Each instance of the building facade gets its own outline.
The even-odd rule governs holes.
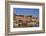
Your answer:
[[[19,27],[20,26],[24,27],[25,25],[25,27],[28,26],[32,26],[32,24],[36,24],[37,23],[36,20],[38,19],[31,17],[33,16],[25,16],[21,15],[17,15],[13,17],[13,20],[15,21],[13,21],[16,25],[17,23]],[[39,21],[38,20],[38,22],[39,22]]]

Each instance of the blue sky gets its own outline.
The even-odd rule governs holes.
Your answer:
[[[17,14],[15,15],[22,15],[29,16],[30,15],[35,16],[39,16],[39,9],[31,8],[14,8],[13,10],[15,11],[13,12]]]

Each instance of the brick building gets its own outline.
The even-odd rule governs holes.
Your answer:
[[[35,23],[36,25],[36,18],[31,17],[33,16],[27,16],[21,15],[17,15],[13,17],[14,27],[16,24],[17,27],[21,26],[20,27],[32,26],[32,24],[34,24]],[[38,22],[39,22],[39,21],[38,20]]]

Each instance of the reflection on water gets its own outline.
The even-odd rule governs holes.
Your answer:
[[[14,28],[19,27],[39,27],[39,24],[20,24],[22,23],[16,24],[14,22],[14,26],[13,24]]]

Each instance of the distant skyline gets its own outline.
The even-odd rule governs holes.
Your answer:
[[[39,14],[39,9],[31,8],[13,8],[14,13],[13,11],[13,13],[17,15],[23,15],[28,16],[32,15],[33,16],[37,16],[38,18]]]

